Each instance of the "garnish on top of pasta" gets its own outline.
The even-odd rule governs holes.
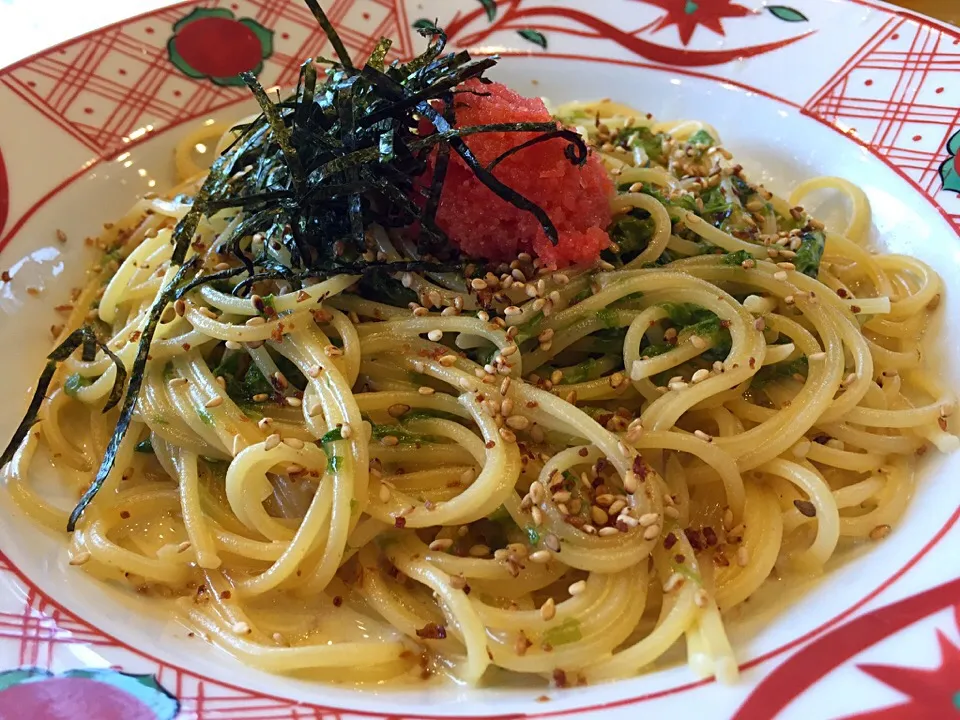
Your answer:
[[[226,130],[212,169],[189,174],[165,196],[142,197],[97,240],[104,253],[46,365],[24,420],[3,456],[8,489],[24,511],[54,530],[68,529],[71,564],[148,596],[175,597],[187,623],[246,663],[277,672],[311,670],[318,678],[363,681],[444,676],[476,684],[496,667],[565,685],[631,676],[647,668],[683,637],[694,673],[732,681],[738,668],[722,619],[776,575],[818,572],[843,544],[881,540],[895,525],[913,490],[916,458],[931,446],[951,452],[959,443],[946,424],[956,401],[924,367],[919,342],[942,290],[938,275],[916,259],[867,251],[870,209],[862,190],[836,177],[807,180],[782,199],[746,178],[711,126],[695,121],[663,122],[609,100],[547,108],[483,77],[497,59],[445,53],[442,32],[413,61],[386,63],[390,42],[383,40],[363,67],[355,67],[321,8],[309,0],[339,59],[305,61],[295,93],[277,102],[244,74],[262,112]],[[809,193],[826,188],[849,197],[853,211],[843,232],[830,232],[800,206]],[[31,482],[30,466],[53,461],[81,500],[73,510],[50,503]]]

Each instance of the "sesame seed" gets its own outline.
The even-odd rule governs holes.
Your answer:
[[[397,403],[388,407],[387,412],[392,418],[400,418],[411,410],[411,406],[401,403]]]
[[[315,365],[308,369],[308,374],[310,377],[315,379],[319,377],[322,372],[323,368],[319,365]]]
[[[383,437],[380,441],[382,445],[389,446],[395,446],[399,444],[399,440],[396,436],[388,435]]]
[[[703,381],[710,377],[711,371],[705,368],[701,368],[694,373],[690,381],[695,384]]]
[[[191,548],[192,547],[192,543],[188,541],[184,541],[179,544],[177,550],[178,553],[182,553]]]
[[[708,442],[712,442],[712,437],[704,431],[698,429],[694,431],[694,436],[701,440]]]
[[[391,495],[391,491],[389,487],[385,484],[381,484],[378,493],[379,500],[383,503],[387,503],[390,499]]]
[[[432,551],[445,551],[452,547],[453,543],[453,539],[445,538],[443,539],[437,539],[430,543],[429,548]]]
[[[746,567],[749,562],[749,551],[745,546],[741,546],[737,552],[737,564],[741,567]]]
[[[636,475],[632,471],[628,471],[625,475],[623,483],[624,489],[627,493],[632,494],[636,492],[638,488],[638,480]]]
[[[508,306],[503,311],[505,316],[509,317],[518,315],[522,313],[520,308],[516,306]]]
[[[515,430],[526,430],[530,425],[530,420],[524,416],[520,415],[514,415],[507,417],[506,424],[511,428]]]
[[[438,342],[442,339],[443,335],[442,331],[438,329],[430,330],[427,335],[428,339],[434,342]]]
[[[822,352],[818,352],[808,355],[808,361],[818,361],[826,358],[826,353],[821,351]]]
[[[542,510],[536,506],[531,507],[531,513],[532,519],[534,526],[538,527],[542,525],[544,519]]]
[[[340,427],[340,431],[342,439],[349,439],[353,434],[353,430],[351,424],[344,422]]]
[[[422,386],[418,388],[418,394],[425,396],[433,395],[435,393],[435,389],[430,387]]]
[[[707,348],[707,343],[704,339],[697,335],[690,335],[689,341],[696,349],[701,350]]]
[[[272,423],[272,418],[268,417],[263,417],[258,422],[258,427],[261,431],[266,432],[268,428]]]
[[[290,396],[285,398],[285,402],[288,406],[293,407],[302,407],[302,400],[299,398]]]
[[[694,596],[694,601],[698,608],[706,608],[709,603],[709,595],[703,588],[697,590]]]
[[[669,518],[675,520],[679,518],[680,514],[679,510],[675,507],[666,507],[664,510],[664,515]]]
[[[549,562],[552,558],[552,553],[547,550],[540,550],[530,553],[529,560],[535,563],[542,564]]]
[[[891,531],[891,526],[887,524],[883,524],[875,527],[870,531],[869,536],[871,540],[878,541],[888,536]]]
[[[660,534],[662,530],[661,525],[652,525],[644,530],[643,536],[645,540],[653,540],[657,538]]]
[[[568,587],[568,591],[571,596],[575,596],[580,594],[584,592],[587,588],[586,582],[583,579],[572,584]]]
[[[216,396],[205,403],[205,408],[211,409],[218,407],[222,405],[224,401],[222,396]]]
[[[684,584],[685,580],[681,574],[677,573],[672,573],[663,586],[663,590],[665,593],[669,593],[680,588]]]
[[[543,620],[548,621],[552,620],[556,614],[556,607],[555,602],[551,596],[543,604],[540,608],[540,613]]]
[[[642,527],[647,528],[653,526],[659,522],[659,514],[655,513],[647,513],[640,516],[639,523]]]
[[[245,635],[250,634],[252,630],[248,623],[240,621],[235,623],[231,626],[232,632],[237,635]]]
[[[607,537],[618,534],[620,532],[617,528],[613,527],[603,527],[598,531],[598,535],[602,537]]]
[[[267,451],[271,450],[277,447],[281,443],[281,438],[279,434],[274,433],[267,437],[264,443],[264,450]]]
[[[470,547],[468,553],[471,557],[475,557],[477,558],[484,557],[490,554],[490,549],[488,546],[481,544],[477,544]]]
[[[284,438],[283,443],[296,450],[302,450],[305,445],[303,441],[299,439],[295,438]]]
[[[786,281],[788,277],[787,273],[784,271],[776,271],[773,276],[775,280],[782,281]]]

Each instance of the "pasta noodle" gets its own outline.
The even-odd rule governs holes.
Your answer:
[[[68,541],[72,564],[150,596],[175,597],[188,623],[244,662],[273,672],[312,671],[322,678],[375,682],[440,674],[473,684],[490,677],[491,667],[565,683],[600,681],[636,675],[683,638],[693,673],[733,681],[738,663],[724,631],[724,614],[746,602],[773,574],[817,573],[844,544],[881,539],[895,524],[913,491],[915,458],[931,446],[948,453],[959,444],[946,425],[956,401],[924,366],[919,338],[943,288],[935,272],[916,259],[869,251],[870,208],[863,191],[840,178],[818,178],[801,183],[786,200],[744,180],[710,126],[694,121],[655,123],[626,107],[605,103],[565,105],[555,113],[590,141],[620,191],[613,200],[613,256],[592,268],[550,269],[525,253],[477,282],[461,274],[436,271],[397,272],[392,280],[418,299],[408,307],[365,290],[357,274],[337,274],[298,286],[282,277],[258,281],[245,296],[212,282],[164,305],[130,430],[117,449],[114,467]],[[142,198],[99,239],[107,263],[78,296],[64,338],[88,319],[98,322],[106,346],[130,372],[152,309],[176,273],[172,235],[204,183],[190,152],[205,128],[176,149],[183,184],[165,197]],[[61,365],[35,424],[5,469],[8,488],[18,505],[41,524],[60,531],[71,514],[43,497],[31,482],[31,466],[54,459],[70,492],[87,490],[119,412],[100,413],[118,376],[115,364],[102,350],[90,359],[73,353]],[[243,225],[244,211],[229,207],[199,218],[187,256],[209,273],[243,268],[216,240]],[[797,208],[811,192],[839,192],[853,207],[846,228],[819,235],[823,228]],[[392,261],[411,256],[410,239],[378,227],[366,237],[370,251]],[[256,251],[264,236],[241,232],[243,247]],[[629,229],[645,233],[642,246],[629,251]],[[480,300],[480,287],[499,287],[500,299]],[[812,273],[800,267],[809,252],[816,256]]]

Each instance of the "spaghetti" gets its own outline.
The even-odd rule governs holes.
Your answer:
[[[632,677],[683,639],[692,671],[732,682],[738,667],[722,619],[776,574],[818,572],[844,542],[881,539],[897,521],[913,491],[915,457],[931,446],[948,453],[959,445],[946,424],[956,402],[923,367],[919,339],[942,290],[938,276],[917,259],[867,251],[870,209],[862,190],[838,178],[811,179],[782,199],[743,178],[711,127],[696,122],[656,123],[622,106],[603,102],[562,107],[555,115],[586,138],[614,182],[612,244],[593,267],[551,268],[530,255],[457,273],[432,268],[391,271],[379,289],[360,271],[298,280],[283,273],[257,280],[241,258],[271,252],[279,268],[288,252],[262,233],[243,230],[248,208],[209,208],[196,219],[182,260],[173,241],[206,191],[205,175],[189,177],[166,197],[143,198],[99,238],[109,265],[77,297],[64,337],[92,319],[107,350],[67,356],[5,471],[9,491],[22,509],[47,527],[62,531],[71,513],[46,500],[31,482],[30,466],[54,460],[71,491],[88,492],[120,411],[100,412],[122,371],[136,372],[140,337],[158,316],[131,419],[96,496],[70,535],[71,564],[149,596],[174,597],[187,622],[244,662],[274,672],[313,670],[320,677],[373,681],[440,674],[476,684],[494,667],[565,683]],[[819,189],[842,193],[853,207],[846,229],[829,233],[798,206]],[[367,227],[365,252],[383,263],[421,258],[409,237],[377,224]],[[173,296],[163,294],[183,277],[181,267],[220,278]],[[240,255],[224,247],[223,237],[239,238]],[[178,166],[189,169],[189,147],[180,147]]]

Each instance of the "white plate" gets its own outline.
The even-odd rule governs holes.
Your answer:
[[[30,524],[3,495],[5,518],[0,533],[0,719],[18,717],[42,695],[86,718],[407,718],[571,715],[586,718],[671,717],[800,718],[876,717],[945,718],[960,711],[960,557],[957,553],[960,457],[933,457],[925,460],[917,494],[894,533],[880,545],[834,562],[834,570],[816,583],[771,591],[729,627],[744,675],[734,688],[696,680],[686,666],[657,668],[633,681],[547,693],[491,688],[365,693],[268,675],[242,667],[157,611],[66,568],[61,539]],[[396,53],[410,56],[421,41],[409,27],[420,18],[438,19],[456,46],[508,56],[493,74],[521,91],[560,101],[609,95],[662,117],[693,117],[711,122],[751,175],[781,192],[810,175],[837,174],[860,184],[873,202],[876,240],[889,250],[920,256],[943,274],[947,287],[931,354],[948,379],[960,384],[960,370],[949,362],[960,348],[960,280],[957,229],[960,218],[960,119],[960,35],[957,30],[868,0],[792,0],[768,7],[724,0],[572,0],[501,0],[493,22],[477,0],[339,0],[327,3],[353,54],[362,58],[381,34],[397,39]],[[128,207],[136,195],[169,182],[172,143],[205,120],[238,118],[248,93],[213,77],[225,68],[204,66],[187,43],[179,60],[167,52],[174,25],[194,11],[194,3],[184,3],[85,35],[0,71],[0,263],[14,278],[0,286],[0,344],[7,348],[0,388],[10,407],[0,422],[0,438],[10,435],[48,347],[55,311],[90,260],[82,239]],[[243,69],[257,67],[264,85],[292,85],[301,59],[322,49],[310,12],[293,0],[220,0],[203,4],[233,13],[219,41]],[[251,46],[252,23],[256,22],[273,41]],[[58,227],[70,232],[65,245],[54,238]],[[38,298],[26,293],[27,286],[43,288]]]

